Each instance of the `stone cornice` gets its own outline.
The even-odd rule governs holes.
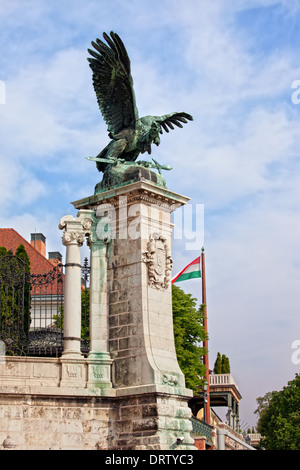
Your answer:
[[[107,191],[72,202],[73,206],[77,209],[91,209],[106,203],[115,207],[122,202],[122,197],[126,196],[126,204],[132,204],[141,201],[151,204],[159,205],[162,208],[172,211],[188,202],[190,198],[184,196],[173,192],[165,188],[160,187],[150,182],[144,181],[139,181],[130,184],[108,190]],[[125,203],[123,199],[123,204]]]

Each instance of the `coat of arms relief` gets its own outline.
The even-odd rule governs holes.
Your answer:
[[[149,285],[154,288],[162,290],[166,290],[168,288],[171,278],[171,274],[173,261],[172,261],[170,249],[167,242],[166,238],[160,234],[156,233],[150,235],[147,248],[149,248],[143,254],[143,261],[148,264],[148,273]]]

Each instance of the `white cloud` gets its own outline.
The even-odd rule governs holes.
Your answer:
[[[2,157],[1,160],[0,185],[1,189],[0,194],[0,202],[2,211],[11,205],[15,206],[15,201],[18,200],[18,210],[39,200],[40,197],[46,194],[46,188],[45,184],[37,179],[32,173],[21,166],[17,166],[14,162],[6,159],[6,157]]]
[[[50,157],[57,150],[69,149],[71,145],[75,146],[80,136],[78,126],[83,125],[85,132],[89,121],[89,115],[93,115],[91,93],[86,93],[85,89],[91,80],[83,52],[69,49],[62,52],[58,52],[54,57],[39,64],[30,64],[25,68],[21,68],[18,74],[7,82],[7,103],[1,110],[4,121],[1,126],[3,135],[2,146],[5,142],[5,133],[11,133],[14,129],[19,138],[7,143],[7,149],[12,149],[28,156],[46,154]]]
[[[57,229],[58,225],[55,214],[40,212],[39,216],[28,212],[25,212],[17,215],[11,215],[9,220],[1,215],[0,218],[0,227],[5,228],[13,228],[24,238],[30,243],[30,233],[43,233],[46,238],[46,251],[59,251],[64,255],[65,249],[62,245],[61,239],[62,233]]]
[[[1,128],[1,185],[0,196],[2,203],[2,210],[19,195],[19,206],[23,207],[36,201],[49,190],[49,197],[53,189],[53,173],[65,180],[67,174],[71,180],[76,175],[92,171],[92,165],[84,159],[85,156],[97,154],[101,150],[101,146],[109,140],[97,104],[91,81],[91,75],[84,52],[74,49],[68,49],[55,54],[40,64],[30,64],[20,68],[19,73],[6,82],[7,94],[6,104],[0,108]]]

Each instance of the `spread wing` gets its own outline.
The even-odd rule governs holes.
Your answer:
[[[193,118],[190,114],[183,112],[175,112],[166,115],[160,116],[155,116],[155,121],[161,126],[161,130],[160,133],[163,133],[163,129],[167,132],[169,132],[169,129],[174,129],[174,124],[178,127],[183,127],[182,123],[187,123],[190,119],[192,122]]]
[[[111,32],[109,37],[106,33],[102,34],[108,45],[96,38],[96,42],[92,41],[92,45],[95,50],[87,49],[93,58],[88,58],[89,64],[93,72],[93,84],[96,94],[98,104],[102,114],[108,126],[108,130],[113,137],[122,130],[126,128],[135,128],[136,121],[138,120],[138,112],[136,106],[129,58],[123,42],[116,33]]]

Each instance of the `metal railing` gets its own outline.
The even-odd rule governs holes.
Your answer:
[[[63,350],[64,275],[62,263],[56,266],[48,272],[41,274],[31,274],[23,259],[9,252],[6,256],[0,256],[0,344],[6,355],[19,356],[24,355],[54,357],[60,356]],[[81,297],[82,325],[81,331],[82,339],[81,349],[83,354],[87,354],[89,350],[89,292],[88,285],[90,269],[86,258],[82,267],[82,293]]]
[[[192,433],[195,435],[200,436],[204,436],[206,437],[206,441],[208,445],[213,445],[212,438],[213,426],[210,425],[194,417],[191,418],[192,426]]]

